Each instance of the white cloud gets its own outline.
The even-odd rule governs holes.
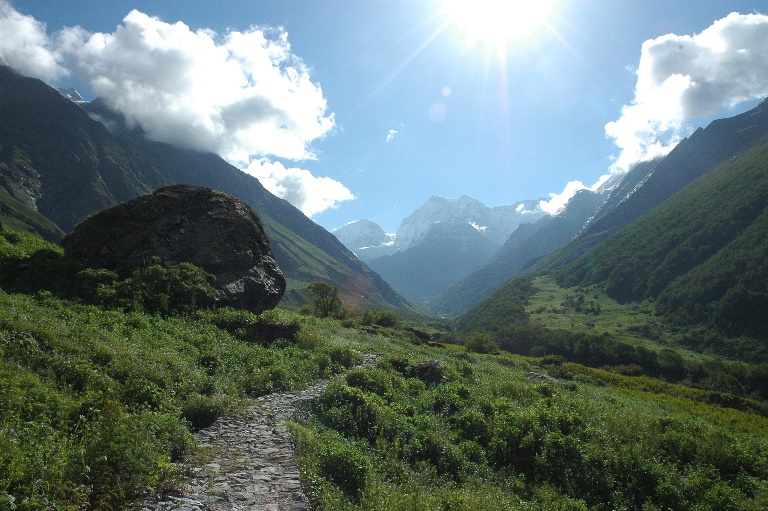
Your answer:
[[[329,178],[315,178],[308,171],[270,163],[266,158],[281,158],[297,161],[316,158],[310,144],[329,133],[335,126],[334,114],[329,112],[320,86],[312,82],[309,69],[291,50],[287,34],[282,28],[252,27],[244,31],[231,30],[221,35],[207,29],[192,30],[182,22],[168,23],[135,10],[131,11],[113,33],[90,33],[80,27],[65,28],[53,37],[46,35],[45,25],[16,11],[5,0],[0,0],[0,56],[9,65],[24,74],[52,81],[68,73],[66,66],[114,110],[122,113],[130,124],[140,126],[151,139],[194,149],[214,152],[240,168],[270,168],[265,175],[287,199],[310,216],[353,196],[343,185]]]
[[[21,14],[3,0],[0,0],[0,63],[3,63],[25,75],[45,80],[54,80],[67,74],[67,70],[59,64],[59,58],[47,37],[45,24],[39,22],[32,17]]]
[[[622,151],[612,166],[614,171],[626,171],[635,162],[649,159],[667,153],[681,137],[685,121],[693,117],[711,114],[725,107],[732,107],[744,101],[765,97],[768,93],[768,16],[760,14],[745,15],[732,13],[698,34],[681,36],[670,34],[645,42],[642,47],[633,104],[623,106],[621,118],[606,125],[606,133]]]
[[[390,129],[386,137],[386,142],[390,142],[399,132],[398,130]]]
[[[309,71],[300,59],[291,53],[286,32],[280,29],[252,27],[245,32],[231,31],[222,36],[204,28],[194,31],[181,22],[170,24],[135,10],[129,13],[113,33],[87,33],[77,27],[63,30],[59,38],[78,75],[90,83],[95,93],[112,108],[124,114],[129,122],[141,126],[151,139],[216,152],[229,161],[244,166],[254,158],[273,156],[297,160],[315,157],[308,144],[329,132],[334,126],[334,114],[328,114],[321,88],[310,80]]]
[[[298,208],[309,217],[328,209],[337,207],[340,202],[355,199],[354,195],[341,183],[328,177],[315,177],[307,170],[299,168],[285,168],[282,163],[264,159],[252,161],[245,171],[258,179],[272,193],[286,200]]]
[[[568,183],[560,194],[550,193],[550,200],[541,200],[538,205],[539,209],[550,215],[555,215],[559,213],[573,196],[580,191],[586,189],[590,189],[580,181],[576,180]]]

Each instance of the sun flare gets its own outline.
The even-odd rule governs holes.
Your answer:
[[[552,10],[553,0],[443,0],[442,7],[448,22],[460,29],[468,46],[474,46],[481,42],[490,47],[499,47],[529,36],[546,24],[547,19]]]

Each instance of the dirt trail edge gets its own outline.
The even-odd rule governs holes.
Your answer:
[[[302,391],[275,393],[257,398],[245,412],[223,416],[212,425],[195,434],[201,453],[186,463],[191,476],[182,490],[171,494],[157,495],[131,508],[144,511],[310,511],[309,506],[301,485],[299,471],[295,461],[293,444],[284,422],[295,416],[297,409],[319,396],[328,384],[327,380]],[[377,357],[363,354],[365,366],[374,363]]]

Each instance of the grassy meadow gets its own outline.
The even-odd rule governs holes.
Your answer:
[[[305,488],[315,510],[687,510],[760,510],[768,508],[768,422],[759,392],[745,397],[608,366],[586,366],[550,353],[523,356],[497,350],[492,346],[429,341],[423,332],[439,330],[434,320],[406,323],[389,312],[367,311],[326,318],[280,309],[259,315],[229,309],[211,310],[194,306],[210,292],[205,276],[192,269],[165,269],[152,265],[132,275],[111,275],[68,262],[57,247],[30,236],[0,230],[0,510],[123,510],[150,492],[178,487],[184,476],[177,462],[197,450],[192,433],[255,395],[309,386],[323,378],[334,378],[315,405],[307,422],[291,424]],[[633,328],[649,318],[617,308],[591,290],[589,295],[602,309],[590,329],[607,329],[628,342],[649,343]],[[574,291],[547,287],[543,280],[527,306],[534,322],[544,317],[538,309],[559,308]],[[356,367],[361,352],[379,355],[374,366]],[[461,331],[445,338],[463,341]]]

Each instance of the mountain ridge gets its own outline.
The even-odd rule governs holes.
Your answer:
[[[520,225],[510,236],[502,248],[484,265],[446,289],[429,307],[432,312],[440,314],[455,314],[468,309],[480,301],[521,271],[532,261],[542,257],[566,243],[578,233],[604,200],[604,194],[583,190],[572,197],[561,212],[554,216],[546,216],[533,223]]]
[[[146,140],[138,130],[113,134],[102,124],[92,119],[85,110],[39,80],[24,77],[6,67],[0,67],[0,200],[5,195],[27,206],[27,212],[35,211],[55,224],[61,231],[41,232],[31,219],[25,223],[15,218],[16,223],[50,237],[70,231],[75,224],[90,214],[171,184],[190,184],[210,187],[240,198],[256,210],[265,227],[277,261],[290,283],[282,304],[295,307],[307,301],[302,288],[311,281],[325,280],[339,287],[345,301],[350,308],[369,307],[412,309],[412,305],[394,291],[383,279],[355,257],[333,236],[287,202],[269,193],[258,181],[211,153],[201,153]],[[11,218],[0,210],[0,220]]]
[[[425,307],[445,289],[487,262],[516,228],[523,222],[545,216],[544,212],[538,208],[539,199],[519,201],[510,206],[489,207],[465,194],[458,198],[433,196],[403,220],[393,236],[386,235],[374,222],[359,224],[354,222],[333,232],[352,250],[401,294]],[[378,244],[362,247],[357,240],[361,235],[367,244],[378,239]]]
[[[519,273],[554,271],[574,260],[678,192],[690,183],[705,174],[717,164],[744,151],[768,133],[768,100],[764,100],[754,108],[732,117],[713,121],[705,128],[699,128],[670,151],[666,157],[636,164],[622,179],[618,185],[609,190],[606,198],[580,228],[560,238],[560,245],[551,244],[548,250],[541,250],[535,255],[527,251],[516,254],[508,248],[488,263],[490,267],[484,268],[448,289],[432,306],[435,312],[455,314],[474,306]],[[520,242],[523,247],[531,244],[539,237],[546,236],[549,228],[543,228],[540,233]]]
[[[582,295],[603,293],[629,311],[640,308],[653,312],[653,321],[637,328],[663,329],[664,343],[753,363],[768,362],[768,329],[764,320],[768,313],[768,155],[768,136],[767,132],[751,147],[723,161],[617,232],[590,245],[573,242],[552,253],[538,264],[505,283],[459,319],[459,323],[479,328],[493,326],[498,332],[528,327],[524,307],[526,297],[536,292],[532,277],[554,279],[564,293]],[[587,238],[595,242],[597,235]],[[601,314],[598,310],[587,313]]]

